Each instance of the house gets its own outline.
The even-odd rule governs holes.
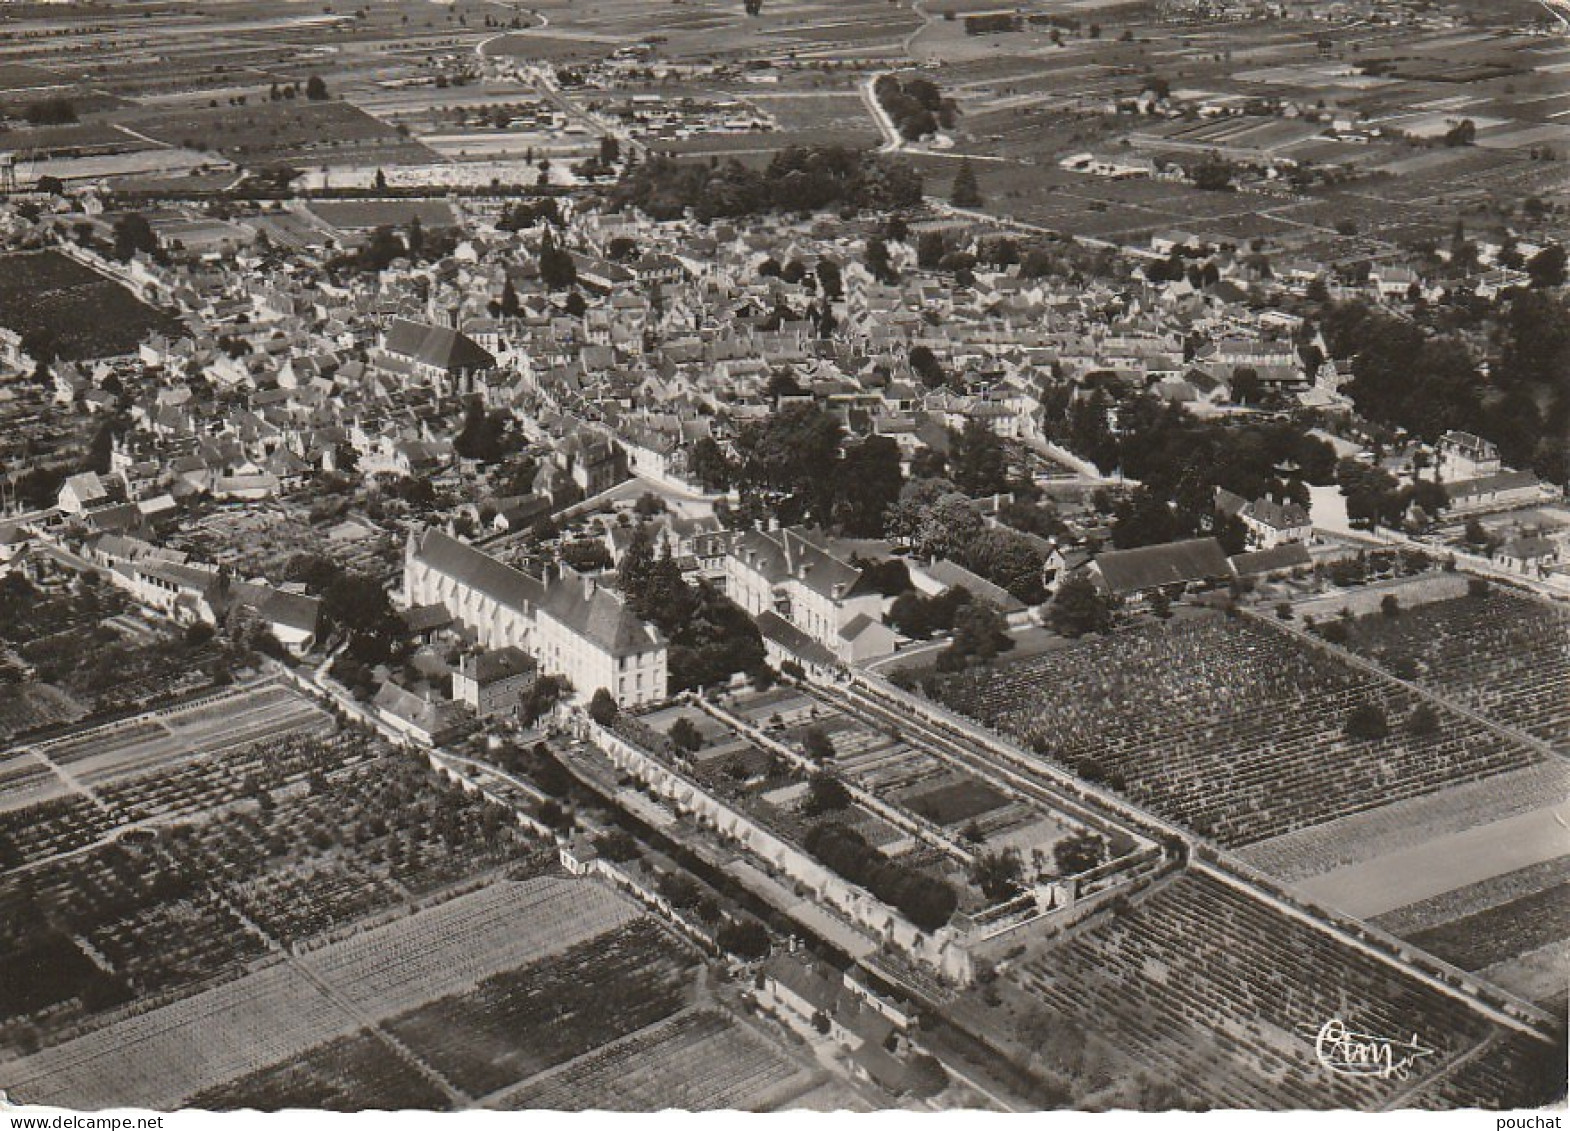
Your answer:
[[[1453,429],[1443,434],[1436,443],[1437,471],[1439,479],[1450,482],[1469,480],[1498,475],[1503,468],[1496,445],[1474,434]]]
[[[662,700],[667,697],[667,644],[660,632],[633,614],[620,593],[599,586],[595,578],[567,570],[549,586],[538,607],[536,653],[544,670],[567,677],[581,701],[587,701],[597,689],[607,689],[620,707],[634,707]]]
[[[1224,581],[1232,576],[1231,566],[1219,542],[1214,537],[1208,537],[1104,553],[1093,560],[1085,569],[1099,588],[1115,597],[1138,601],[1159,590]]]
[[[1524,574],[1544,573],[1563,561],[1563,548],[1558,542],[1546,537],[1529,535],[1515,538],[1501,546],[1494,556],[1494,560],[1504,568]]]
[[[1228,559],[1233,571],[1239,578],[1250,577],[1256,578],[1277,576],[1301,569],[1312,569],[1313,560],[1307,548],[1301,542],[1289,542],[1270,548],[1234,555]]]
[[[497,367],[496,358],[464,334],[449,327],[396,319],[382,333],[379,345],[371,354],[373,360],[382,371],[411,377],[433,386],[444,395],[472,391],[481,377]]]
[[[831,680],[837,676],[841,664],[837,655],[771,610],[757,616],[756,621],[764,647],[766,658],[777,667],[788,662],[798,665],[812,678],[819,680]]]
[[[382,684],[373,701],[373,707],[381,720],[405,737],[430,745],[439,745],[460,735],[464,728],[464,720],[458,707],[454,704],[434,698],[428,690],[420,695],[389,681]]]
[[[108,502],[110,498],[108,490],[95,472],[84,472],[69,476],[61,487],[57,499],[57,506],[62,513],[80,515],[90,508]]]
[[[883,597],[864,580],[863,572],[829,547],[827,540],[800,526],[772,532],[746,531],[737,536],[725,561],[726,593],[753,617],[772,611],[835,654],[844,663],[894,651],[893,632],[885,637],[871,626],[881,623]]]
[[[258,619],[285,648],[296,655],[303,655],[316,643],[321,603],[318,599],[302,593],[289,592],[264,585],[236,585],[237,602],[250,607]]]
[[[1535,475],[1526,471],[1511,471],[1444,483],[1451,516],[1526,505],[1541,500],[1544,496],[1543,487]]]
[[[460,658],[458,669],[452,673],[452,697],[467,706],[482,718],[511,712],[517,705],[522,695],[535,681],[537,666],[532,658],[516,647],[509,646],[475,655],[466,655]]]
[[[408,606],[442,605],[455,623],[485,648],[517,647],[533,655],[534,633],[533,610],[545,593],[542,581],[513,568],[433,527],[416,537],[412,532],[406,545],[403,599]]]
[[[972,596],[992,604],[1004,618],[1010,628],[1025,627],[1031,623],[1031,608],[1004,589],[947,559],[939,559],[927,564],[907,562],[913,586],[926,596],[936,596],[954,587],[965,588]]]
[[[1076,547],[1067,547],[1053,543],[1043,562],[1043,581],[1049,593],[1055,593],[1062,581],[1080,570],[1090,559],[1091,555],[1084,550]]]

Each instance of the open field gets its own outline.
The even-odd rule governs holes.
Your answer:
[[[361,730],[322,733],[314,707],[299,731],[263,737],[116,779],[95,789],[0,813],[0,964],[25,955],[35,975],[29,994],[0,996],[0,1049],[27,1050],[103,1020],[104,1011],[128,1000],[164,999],[242,975],[259,955],[285,947],[323,943],[373,919],[379,922],[479,877],[538,875],[553,858],[520,836],[508,812],[433,776],[426,764],[394,754]],[[190,728],[218,723],[221,704],[210,703],[183,716]],[[82,951],[92,957],[94,974],[86,983],[76,976]],[[462,962],[447,961],[446,970],[463,970]]]
[[[929,693],[1086,777],[1106,782],[1135,800],[1230,847],[1240,847],[1341,817],[1531,765],[1540,759],[1534,751],[1459,715],[1443,715],[1439,733],[1420,737],[1400,727],[1419,702],[1411,692],[1369,676],[1267,624],[1216,618],[1132,630],[971,675],[925,677],[922,685]],[[1378,739],[1351,738],[1342,731],[1349,711],[1361,704],[1374,704],[1391,722],[1389,735]]]
[[[74,722],[85,714],[85,708],[60,689],[44,683],[25,682],[14,684],[4,684],[4,695],[0,697],[0,742],[16,734],[60,723]],[[0,809],[8,807],[15,799],[13,793],[7,786],[4,774],[0,769]]]
[[[208,695],[177,707],[38,744],[30,747],[54,765],[68,769],[72,779],[92,787],[173,763],[189,756],[216,753],[246,744],[297,733],[319,733],[332,727],[330,716],[291,688],[265,683]]]
[[[1418,845],[1330,871],[1298,884],[1299,891],[1318,901],[1360,918],[1371,917],[1506,873],[1557,858],[1570,849],[1570,833],[1564,826],[1563,817],[1551,806],[1446,835],[1435,835]],[[1448,862],[1443,870],[1433,867],[1436,858]]]
[[[1409,937],[1412,942],[1463,969],[1477,970],[1570,937],[1570,883],[1562,883],[1554,887],[1520,897],[1451,922],[1414,933]]]
[[[445,1094],[425,1077],[409,1068],[372,1030],[364,1030],[328,1041],[291,1060],[253,1073],[190,1097],[184,1107],[219,1111],[304,1109],[351,1112],[375,1110],[442,1110],[451,1106]]]
[[[402,139],[392,128],[345,102],[308,103],[298,99],[279,103],[260,102],[242,107],[195,107],[141,111],[126,117],[125,125],[167,144],[201,152],[215,151],[236,162],[253,167],[292,162],[301,164],[403,162],[434,158],[419,144]]]

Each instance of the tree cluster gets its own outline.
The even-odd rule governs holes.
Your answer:
[[[877,78],[873,90],[881,106],[904,138],[909,141],[917,141],[934,133],[940,128],[953,129],[958,107],[952,98],[944,98],[937,84],[927,78],[918,76],[901,81],[896,75],[886,74]]]
[[[805,213],[839,207],[884,211],[913,207],[921,203],[923,182],[912,167],[897,159],[838,146],[783,149],[763,170],[752,169],[735,160],[714,164],[657,157],[626,170],[611,195],[615,204],[637,207],[657,219],[679,219],[689,208],[700,221],[781,212]]]
[[[672,693],[721,683],[738,673],[756,674],[766,668],[762,639],[753,620],[741,608],[704,581],[689,586],[668,550],[656,557],[649,536],[641,530],[623,556],[617,579],[633,613],[657,627],[669,641],[668,664],[669,689]]]
[[[922,930],[930,932],[946,925],[959,905],[954,888],[944,880],[891,861],[853,830],[831,822],[823,822],[813,826],[804,837],[804,846],[815,859],[849,882],[864,888],[882,901],[897,909]]]

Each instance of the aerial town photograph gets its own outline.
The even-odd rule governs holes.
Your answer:
[[[1530,1112],[1513,1126],[1557,1126],[1565,1103],[1570,930],[1570,2],[1539,0],[13,0],[0,5],[0,1113],[197,1112],[950,1112]]]

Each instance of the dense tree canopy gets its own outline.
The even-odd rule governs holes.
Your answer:
[[[712,167],[706,163],[657,157],[627,170],[611,195],[617,203],[635,205],[658,219],[675,219],[690,208],[700,220],[755,215],[774,211],[809,212],[845,205],[860,209],[885,210],[913,207],[921,202],[922,179],[908,164],[898,159],[837,146],[783,149],[764,170],[751,169],[735,159]]]

